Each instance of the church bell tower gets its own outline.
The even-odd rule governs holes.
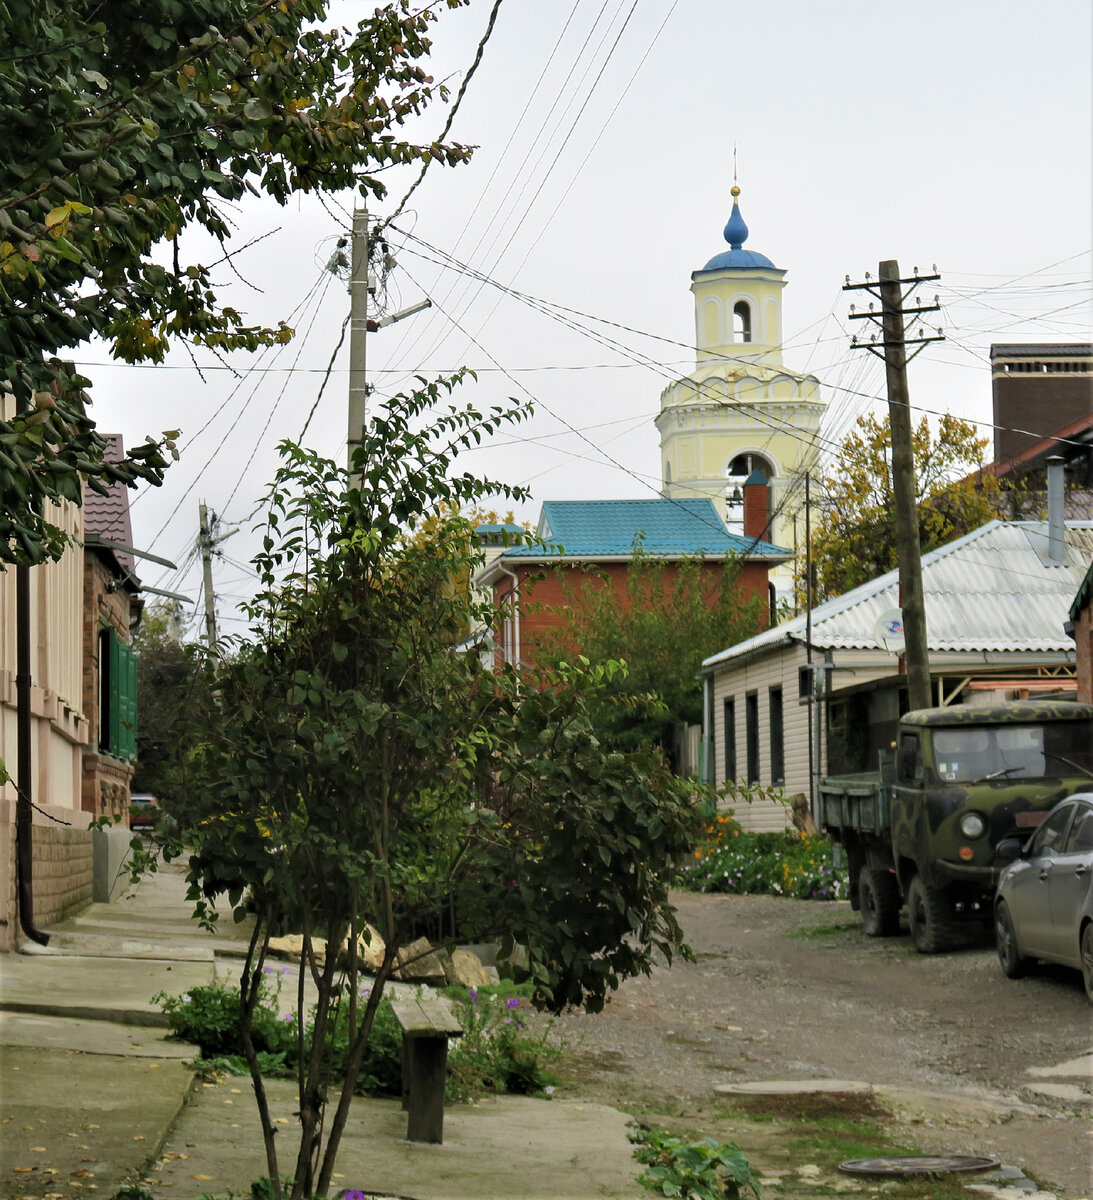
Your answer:
[[[734,182],[732,211],[723,233],[729,248],[714,256],[691,276],[694,299],[696,361],[694,371],[664,389],[656,424],[660,434],[664,496],[673,497],[710,496],[731,532],[742,532],[744,483],[758,470],[767,478],[769,517],[765,540],[792,549],[803,544],[803,473],[814,464],[824,405],[815,376],[795,373],[782,363],[782,299],[786,273],[760,252],[744,248],[749,232],[739,208],[740,189]],[[792,585],[792,563],[770,572],[779,593],[788,595]]]

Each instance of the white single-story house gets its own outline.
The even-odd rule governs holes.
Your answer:
[[[890,749],[901,712],[906,710],[905,678],[892,628],[899,618],[898,572],[892,571],[812,610],[706,659],[702,667],[706,691],[704,731],[709,780],[737,780],[811,796],[821,775],[876,769],[880,754]],[[934,702],[940,706],[1046,695],[1076,698],[1075,642],[1066,629],[1072,603],[1093,561],[1093,520],[1061,523],[994,521],[922,557],[928,647]],[[747,830],[775,830],[788,824],[785,805],[763,801],[736,807],[736,817]]]

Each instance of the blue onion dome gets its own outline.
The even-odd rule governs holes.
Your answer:
[[[765,256],[757,252],[743,249],[743,243],[747,240],[749,231],[740,211],[738,198],[740,193],[740,188],[734,184],[731,190],[733,205],[731,215],[724,229],[724,239],[729,243],[730,249],[717,255],[708,262],[702,270],[708,271],[732,268],[764,267],[773,268],[774,264]]]

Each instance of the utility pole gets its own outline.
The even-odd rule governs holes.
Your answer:
[[[352,483],[359,483],[359,475],[353,472],[354,457],[361,444],[367,417],[366,339],[369,334],[432,306],[429,297],[401,311],[385,315],[377,320],[369,316],[370,300],[375,295],[376,281],[369,268],[373,247],[369,231],[367,209],[363,204],[354,210],[351,242],[349,287],[350,295],[350,332],[347,443],[347,465]],[[384,270],[394,263],[381,236],[378,245],[384,256]]]
[[[852,304],[850,320],[869,320],[882,331],[879,342],[875,332],[869,340],[852,339],[852,346],[870,351],[885,362],[892,450],[892,472],[900,594],[905,640],[905,660],[910,710],[930,707],[932,703],[918,523],[909,394],[905,365],[929,342],[944,340],[939,328],[936,335],[925,335],[919,326],[914,337],[906,337],[904,318],[940,310],[937,297],[932,305],[904,307],[920,283],[940,279],[935,267],[931,275],[919,275],[916,267],[912,278],[901,278],[897,260],[884,260],[879,265],[879,280],[853,284],[847,279],[843,290],[865,290],[880,300],[881,312],[875,312],[872,301],[866,312],[857,312]],[[908,356],[906,346],[917,346]]]
[[[366,419],[367,386],[366,377],[366,336],[369,329],[368,309],[371,289],[370,270],[370,246],[367,209],[363,203],[354,210],[350,251],[350,334],[347,445],[347,468],[352,471],[355,452],[360,446]]]
[[[201,502],[199,506],[199,530],[198,543],[202,560],[204,601],[207,645],[212,654],[218,654],[218,642],[215,607],[215,596],[212,573],[212,557],[220,544],[238,530],[232,529],[223,534],[219,534],[219,520],[214,512],[210,514],[205,503]]]

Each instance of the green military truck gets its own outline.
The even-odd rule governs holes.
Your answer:
[[[892,936],[900,931],[900,909],[906,904],[911,935],[918,951],[931,954],[966,941],[968,927],[990,928],[993,894],[1003,862],[996,860],[995,847],[1004,836],[1028,834],[1057,801],[1076,791],[1089,790],[1093,772],[1093,705],[1059,701],[1029,702],[916,710],[901,717],[893,761],[883,762],[879,773],[826,778],[820,784],[821,824],[827,833],[845,852],[853,904],[870,936]]]

